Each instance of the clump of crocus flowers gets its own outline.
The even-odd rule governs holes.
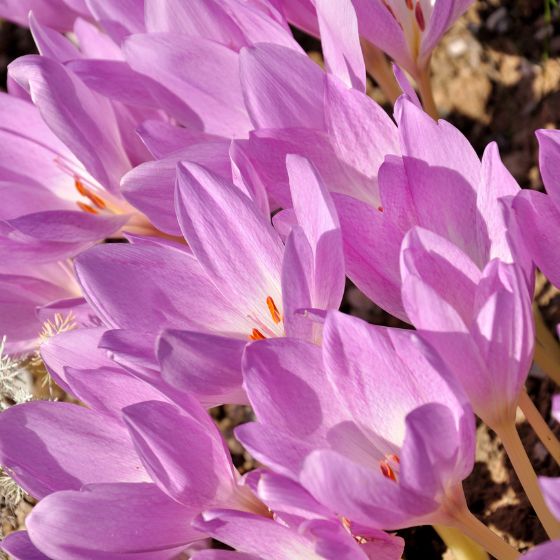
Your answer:
[[[3,410],[0,414],[1,493],[12,506],[28,494],[37,501],[22,530],[9,534],[0,546],[16,560],[164,559],[231,560],[356,559],[399,560],[405,546],[396,529],[432,524],[451,549],[470,559],[514,560],[522,554],[469,512],[462,484],[473,470],[476,442],[475,415],[497,434],[550,541],[525,552],[528,560],[560,558],[560,481],[537,477],[516,430],[515,417],[520,408],[555,461],[560,461],[560,444],[524,388],[533,360],[558,383],[560,379],[559,349],[532,306],[536,266],[560,289],[560,131],[538,130],[541,174],[548,194],[520,190],[492,142],[480,159],[460,130],[438,117],[430,87],[430,53],[472,0],[135,0],[8,0],[0,6],[0,16],[30,27],[39,53],[18,59],[10,66],[6,93],[0,96],[0,257],[0,384]],[[225,404],[251,405],[255,420],[237,427],[235,437],[261,466],[241,475],[208,409]],[[375,326],[340,312],[347,277],[378,306],[410,325],[410,329]],[[293,37],[290,23],[322,39],[324,69],[311,60]],[[392,116],[365,94],[366,68],[395,105]],[[50,384],[47,399],[32,396],[34,376]],[[212,549],[211,538],[231,549]]]

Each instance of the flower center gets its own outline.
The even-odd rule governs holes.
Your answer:
[[[271,337],[279,336],[271,328],[267,327],[263,321],[253,318],[258,324],[259,328],[253,328],[250,335],[248,336],[249,340],[262,340]],[[271,318],[275,325],[279,325],[283,320],[279,310],[271,296],[267,296],[266,301],[266,305]]]
[[[76,201],[76,203],[81,210],[93,214],[98,214],[100,210],[104,210],[107,209],[107,204],[104,199],[94,193],[84,185],[83,181],[78,177],[74,178],[75,187],[79,194],[89,200],[90,203],[86,203],[81,201]]]
[[[421,34],[426,30],[427,21],[431,15],[431,8],[433,1],[431,3],[421,0],[381,0],[403,31],[414,59],[419,55]]]

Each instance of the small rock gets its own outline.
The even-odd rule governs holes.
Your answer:
[[[448,52],[452,57],[456,58],[462,55],[466,52],[468,47],[466,42],[463,38],[459,38],[454,40],[447,45]]]
[[[485,26],[491,31],[494,31],[502,34],[508,31],[509,25],[508,11],[506,7],[502,6],[496,10],[487,18]]]

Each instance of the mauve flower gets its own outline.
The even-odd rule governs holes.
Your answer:
[[[445,32],[466,10],[473,0],[353,0],[360,23],[360,34],[374,45],[384,51],[400,66],[417,78],[419,74],[428,64],[432,52]]]
[[[163,378],[175,387],[195,393],[206,404],[217,404],[232,399],[246,401],[241,386],[240,358],[247,341],[286,335],[318,340],[320,327],[298,313],[300,309],[337,309],[344,291],[344,272],[340,231],[334,206],[318,175],[306,159],[291,156],[287,163],[291,179],[295,216],[299,225],[293,226],[284,244],[269,219],[246,194],[201,166],[184,163],[180,165],[176,197],[178,217],[189,249],[160,244],[104,245],[83,253],[76,260],[77,275],[89,303],[108,327],[130,331],[129,340],[147,340],[149,345],[165,329],[159,340],[158,353]],[[109,349],[117,354],[122,346],[117,339]]]
[[[560,161],[560,130],[538,130],[536,134],[539,144],[539,161],[542,178],[548,195],[530,190],[523,190],[518,194],[513,202],[513,207],[521,235],[520,239],[525,243],[530,254],[535,263],[553,284],[560,287],[560,256],[557,246],[557,242],[560,237],[560,175],[559,171]]]
[[[360,320],[331,311],[326,319],[322,349],[294,339],[260,341],[246,348],[244,362],[245,386],[259,422],[237,427],[236,436],[256,458],[279,473],[297,480],[321,503],[354,523],[365,527],[391,529],[426,523],[451,524],[450,510],[463,511],[465,506],[460,482],[472,471],[474,456],[474,418],[466,397],[440,360],[413,332],[372,326]]]
[[[400,66],[416,77],[429,62],[431,54],[443,35],[451,26],[468,8],[473,0],[352,0],[358,19],[360,36],[367,40],[386,53]],[[317,36],[320,27],[321,9],[334,10],[347,3],[340,0],[279,0],[288,19],[299,27]]]
[[[41,350],[54,379],[70,393],[78,397],[88,408],[66,403],[34,402],[13,407],[0,416],[0,462],[6,470],[29,494],[40,500],[27,520],[26,524],[32,544],[48,557],[57,560],[108,555],[112,557],[171,558],[205,535],[190,527],[190,521],[203,510],[214,507],[232,508],[261,514],[267,512],[248,489],[239,483],[239,476],[232,464],[227,446],[213,421],[197,403],[184,393],[176,393],[172,398],[108,360],[103,350],[92,352],[88,338],[98,341],[103,329],[82,329],[61,335],[67,342],[59,345],[56,337]],[[25,537],[16,542],[25,545]]]
[[[31,263],[36,264],[60,260],[77,253],[99,240],[110,236],[126,222],[127,217],[110,211],[112,204],[119,204],[114,195],[106,193],[72,153],[51,131],[43,121],[37,108],[28,102],[3,93],[1,97],[0,132],[4,148],[0,157],[0,190],[3,202],[0,212],[0,253],[3,263],[0,270],[4,270],[7,262],[12,265]]]
[[[92,0],[87,4],[93,16],[108,35],[89,22],[77,18],[74,28],[77,44],[45,25],[44,20],[30,16],[30,25],[41,56],[22,57],[10,66],[10,80],[14,95],[4,97],[1,119],[6,149],[0,162],[3,178],[2,193],[6,202],[0,215],[0,253],[13,264],[21,263],[21,270],[6,270],[3,279],[11,293],[10,275],[25,276],[25,264],[66,259],[97,242],[118,234],[125,225],[128,232],[155,233],[155,229],[121,194],[120,179],[132,166],[152,158],[149,148],[157,152],[162,135],[166,138],[169,153],[181,148],[181,158],[215,166],[224,177],[231,178],[231,165],[228,155],[228,140],[218,141],[203,131],[205,116],[214,113],[203,84],[222,83],[211,70],[205,77],[191,67],[189,74],[199,79],[182,99],[170,90],[150,76],[136,71],[128,65],[118,44],[130,35],[145,31],[143,5],[138,19],[138,2],[128,2],[126,6]],[[232,0],[229,8],[217,3],[213,7],[206,3],[146,2],[146,25],[150,31],[178,33],[177,22],[198,21],[178,35],[199,42],[197,66],[213,58],[213,49],[222,47],[204,36],[223,32],[224,42],[227,34],[243,33],[247,40],[263,38],[274,29],[280,41],[295,44],[285,23],[273,7],[257,2],[246,5]],[[22,310],[17,325],[5,329],[10,341],[22,338],[20,325],[32,310]],[[36,338],[34,321],[25,326],[30,346]],[[203,111],[202,118],[187,104],[196,98],[201,100],[195,108]],[[173,189],[177,156],[171,166],[170,184]],[[218,92],[215,102],[227,105],[229,100]],[[144,134],[141,141],[135,131],[142,122]],[[11,307],[2,314],[6,317],[14,317]],[[71,285],[61,287],[77,296]],[[174,214],[172,195],[168,210]],[[171,126],[170,119],[186,128]],[[49,291],[46,286],[43,292],[45,299]],[[156,197],[150,196],[152,207]]]
[[[378,208],[351,197],[336,195],[335,201],[340,218],[345,250],[347,274],[364,293],[384,309],[404,320],[409,320],[401,298],[401,282],[399,270],[399,258],[401,243],[407,231],[414,226],[420,226],[440,235],[456,245],[481,269],[492,259],[518,263],[528,277],[532,273],[530,261],[520,245],[515,226],[508,223],[507,203],[520,191],[519,187],[500,159],[497,147],[493,142],[486,149],[481,162],[466,138],[453,126],[442,120],[436,123],[411,101],[403,97],[399,100],[396,110],[402,157],[388,156],[379,170],[380,201]]]
[[[493,259],[482,270],[454,244],[433,232],[416,227],[407,234],[403,242],[401,257],[402,297],[407,315],[422,337],[436,349],[465,389],[476,414],[494,429],[514,423],[520,393],[523,389],[533,358],[535,331],[532,312],[532,299],[522,270],[515,264]]]

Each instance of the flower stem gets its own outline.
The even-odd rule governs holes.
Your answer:
[[[402,91],[395,77],[391,67],[386,57],[383,52],[366,40],[362,39],[361,43],[367,72],[369,73],[379,86],[385,96],[390,103],[394,104],[397,98],[401,95]]]
[[[560,386],[560,346],[544,322],[542,315],[537,304],[534,303],[533,308],[536,331],[535,352],[534,359],[538,366],[556,383]]]
[[[458,513],[455,517],[455,528],[462,532],[481,546],[498,560],[514,560],[521,556],[519,552],[508,544],[495,533],[477,519],[466,507],[465,510]]]
[[[436,531],[452,553],[455,560],[489,560],[488,555],[482,547],[473,541],[456,528],[439,525],[433,525]]]
[[[431,66],[429,60],[423,67],[419,69],[416,79],[418,87],[424,110],[427,113],[436,121],[439,117],[433,94],[431,83]]]
[[[519,405],[525,417],[548,451],[559,465],[560,463],[560,442],[550,428],[529,396],[524,389],[520,394]]]
[[[539,487],[537,477],[528,457],[514,424],[500,426],[494,429],[502,441],[507,454],[528,498],[550,539],[556,539],[560,538],[560,524],[554,517],[548,508],[545,502]]]

